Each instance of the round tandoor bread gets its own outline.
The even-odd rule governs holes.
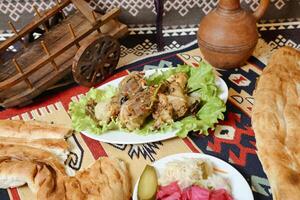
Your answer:
[[[272,56],[267,66],[263,71],[260,77],[254,94],[255,102],[252,114],[252,125],[255,132],[257,151],[260,160],[269,180],[274,200],[299,200],[300,194],[300,104],[300,52],[292,48],[284,47],[277,50]]]

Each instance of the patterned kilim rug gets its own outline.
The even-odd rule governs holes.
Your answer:
[[[177,138],[164,141],[138,145],[114,145],[100,142],[90,139],[79,133],[75,134],[68,138],[73,147],[66,163],[68,170],[71,173],[87,167],[96,159],[102,156],[112,156],[121,158],[128,162],[132,178],[132,182],[135,183],[146,163],[150,163],[158,159],[168,155],[184,152],[197,152],[212,155],[222,159],[231,164],[245,177],[252,189],[255,199],[263,200],[268,199],[272,199],[268,181],[256,154],[255,140],[254,133],[251,127],[251,110],[254,101],[252,95],[256,81],[265,66],[265,62],[270,54],[270,48],[262,41],[260,41],[253,55],[244,67],[228,70],[217,70],[217,72],[227,83],[229,90],[229,95],[225,120],[220,122],[217,126],[215,131],[208,136],[203,136],[191,133],[187,139],[181,139]],[[89,89],[79,86],[73,86],[58,93],[45,95],[36,99],[34,104],[21,109],[8,109],[0,112],[0,118],[22,119],[27,120],[34,119],[61,123],[70,126],[71,121],[67,111],[69,102],[79,100],[77,99]],[[130,71],[137,70],[155,69],[185,63],[192,65],[197,65],[202,59],[198,48],[196,42],[194,42],[176,51],[161,53],[132,63],[118,69],[115,75],[114,75],[104,82],[110,81],[125,75]],[[33,200],[33,195],[26,186],[16,189],[0,190],[0,200],[12,199]]]

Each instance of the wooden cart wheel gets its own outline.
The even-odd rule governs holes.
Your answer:
[[[118,63],[120,55],[120,45],[117,40],[109,36],[101,36],[98,38],[90,41],[82,45],[78,50],[74,58],[72,70],[75,81],[81,85],[85,86],[90,87],[103,80],[107,77],[112,74],[116,67]]]

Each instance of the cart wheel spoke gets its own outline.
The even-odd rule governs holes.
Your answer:
[[[97,73],[99,72],[95,71],[94,71],[92,75],[91,82],[92,83],[94,83],[96,81]]]
[[[96,80],[96,78],[98,78],[102,75],[104,75],[103,64],[101,61],[99,64],[98,62],[96,67],[95,65],[95,70],[93,74],[93,77],[91,81],[93,84]]]
[[[115,52],[109,52],[107,57],[105,59],[106,62],[109,63],[113,62],[116,58],[117,60],[117,53]]]
[[[91,81],[94,75],[94,73],[96,73],[95,65],[94,67],[92,64],[86,72],[86,76],[87,74],[86,79],[86,80]]]
[[[74,58],[73,67],[72,69],[74,78],[76,82],[82,85],[90,87],[98,83],[103,80],[108,76],[112,74],[116,67],[120,56],[120,46],[118,41],[109,36],[102,36],[81,46]]]
[[[80,72],[84,75],[89,75],[90,73],[90,69],[91,65],[86,65],[81,68],[82,72]]]
[[[91,66],[92,62],[91,64],[91,60],[87,61],[81,61],[81,63],[80,63],[82,67],[80,68],[85,68]]]

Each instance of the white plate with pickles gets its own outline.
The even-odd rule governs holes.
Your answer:
[[[203,197],[203,200],[217,200],[253,200],[254,198],[251,190],[247,182],[239,172],[229,164],[215,157],[208,155],[197,153],[182,153],[165,157],[155,162],[151,166],[147,165],[137,182],[134,188],[133,195],[133,200],[142,200],[146,199],[150,200],[167,198],[172,199],[182,198],[183,199],[194,200],[190,196],[197,195]],[[173,187],[178,188],[177,190]]]

